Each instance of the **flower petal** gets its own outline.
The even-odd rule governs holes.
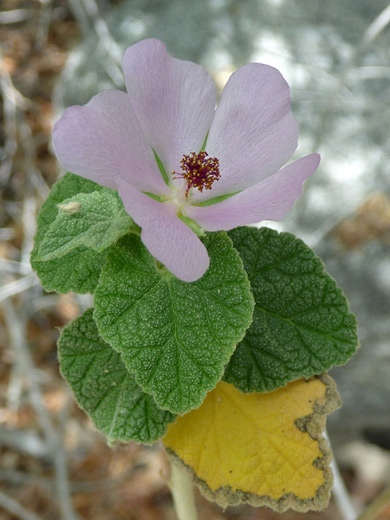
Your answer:
[[[148,39],[139,42],[127,49],[123,59],[123,67],[128,92],[138,120],[147,139],[162,161],[168,173],[180,170],[180,159],[184,153],[198,152],[202,145],[215,112],[216,94],[216,85],[207,72],[197,64],[172,58],[167,52],[164,44],[156,39]]]
[[[126,210],[142,229],[141,238],[144,244],[152,255],[165,265],[175,276],[184,281],[189,282],[197,280],[205,273],[209,266],[209,258],[208,253],[204,245],[192,230],[177,217],[175,205],[168,203],[161,203],[143,194],[124,181],[119,180],[119,192]]]
[[[319,154],[310,154],[290,164],[275,174],[264,179],[257,184],[222,202],[207,207],[193,206],[186,210],[187,215],[208,231],[229,230],[237,226],[253,224],[265,220],[281,220],[291,208],[297,198],[301,195],[303,181],[317,169],[320,159]]]
[[[126,93],[120,91],[113,90],[103,92],[95,96],[85,106],[74,106],[67,109],[55,125],[53,132],[53,141],[56,154],[63,167],[75,174],[82,176],[105,186],[116,189],[118,178],[122,178],[139,189],[157,194],[165,194],[169,192],[156,163],[152,149],[147,143],[144,137]]]
[[[290,88],[278,70],[267,65],[252,63],[241,68],[231,76],[225,87],[210,128],[206,149],[210,156],[219,158],[221,176],[220,180],[214,183],[211,191],[194,194],[194,200],[199,201],[242,190],[255,184],[281,168],[292,155],[297,146],[299,128],[292,115],[290,105]]]

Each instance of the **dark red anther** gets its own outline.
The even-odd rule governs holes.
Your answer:
[[[187,182],[187,188],[185,194],[187,198],[190,188],[198,188],[201,193],[205,189],[211,189],[213,182],[220,178],[219,161],[217,158],[209,158],[207,152],[203,151],[198,153],[193,152],[189,155],[184,155],[180,162],[183,171],[181,173],[173,172],[171,173],[174,175],[173,179],[184,178]]]

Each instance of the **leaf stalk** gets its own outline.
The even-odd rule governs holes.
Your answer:
[[[188,472],[184,468],[173,461],[171,461],[171,476],[170,487],[178,520],[197,520],[198,518],[195,503],[193,484],[191,477]]]

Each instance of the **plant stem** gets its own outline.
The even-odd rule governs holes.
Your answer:
[[[359,516],[357,520],[375,520],[380,513],[390,504],[390,487],[388,487],[373,501],[363,513]]]
[[[333,495],[338,506],[345,520],[356,520],[356,514],[355,509],[352,503],[351,498],[346,488],[338,467],[336,460],[334,459],[331,464],[332,470],[333,470],[334,480]]]
[[[333,495],[340,511],[342,513],[344,520],[356,520],[356,512],[347,489],[345,485],[339,469],[335,456],[331,464],[334,478]],[[325,429],[324,435],[329,445],[330,449],[332,449],[328,433]]]
[[[173,461],[171,461],[171,480],[170,487],[174,502],[176,513],[179,520],[197,520],[197,514],[194,495],[192,479],[185,469],[177,464]]]

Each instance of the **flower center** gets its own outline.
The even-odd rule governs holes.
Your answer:
[[[188,198],[189,190],[193,187],[198,188],[201,193],[205,189],[211,189],[213,182],[220,179],[219,160],[215,158],[208,157],[207,152],[203,151],[197,153],[193,152],[189,155],[184,155],[180,162],[183,171],[179,173],[172,171],[173,179],[184,178],[187,183],[187,188],[185,193],[185,197]]]

